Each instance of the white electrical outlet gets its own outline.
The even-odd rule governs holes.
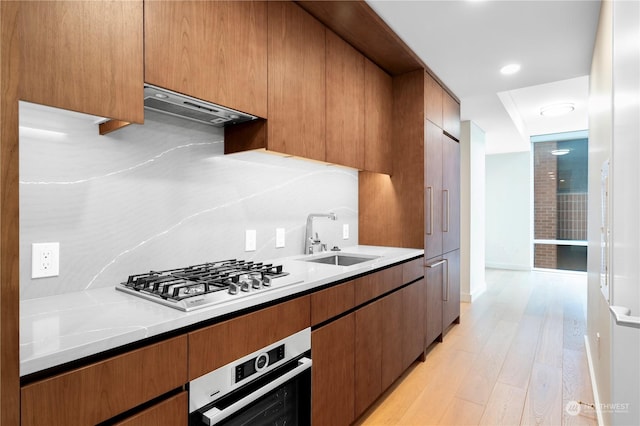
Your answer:
[[[276,228],[276,236],[275,247],[277,248],[281,248],[285,247],[285,228]]]
[[[59,242],[53,242],[51,243],[32,243],[32,278],[38,278],[58,276],[59,274]]]
[[[349,225],[347,224],[343,224],[343,230],[342,235],[343,233],[343,239],[349,239]]]
[[[256,230],[251,230],[249,229],[245,231],[245,251],[255,251],[256,249],[257,241]]]

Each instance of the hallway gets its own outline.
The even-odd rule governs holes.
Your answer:
[[[565,408],[570,401],[594,402],[589,375],[584,340],[586,321],[586,274],[575,273],[529,272],[488,269],[486,273],[487,291],[472,304],[463,303],[461,307],[461,324],[450,329],[442,343],[432,346],[425,363],[416,363],[361,418],[358,425],[539,425],[597,425],[595,410],[583,405],[579,413]]]

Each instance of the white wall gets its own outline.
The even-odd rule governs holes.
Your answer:
[[[531,237],[532,233],[531,204],[531,169],[530,152],[519,152],[516,153],[486,155],[486,244],[485,261],[487,267],[520,270],[530,270],[532,265],[532,248]]]
[[[463,121],[461,125],[461,261],[461,300],[465,302],[471,302],[486,290],[485,273],[485,132],[474,123],[469,121]]]

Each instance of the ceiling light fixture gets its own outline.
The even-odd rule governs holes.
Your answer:
[[[500,70],[500,72],[504,75],[510,75],[516,73],[520,70],[521,66],[518,64],[512,63],[514,64],[510,64],[503,66]]]
[[[557,149],[551,151],[551,154],[557,156],[561,156],[566,155],[570,153],[570,149]]]
[[[563,115],[571,112],[575,110],[575,107],[573,103],[559,103],[561,104],[556,104],[545,106],[540,109],[540,115],[547,117],[553,117]]]

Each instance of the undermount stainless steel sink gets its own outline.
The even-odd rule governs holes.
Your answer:
[[[309,262],[333,265],[342,266],[349,266],[365,262],[379,258],[379,256],[373,256],[367,255],[340,253],[342,254],[329,254],[315,257],[307,259],[299,259]]]

